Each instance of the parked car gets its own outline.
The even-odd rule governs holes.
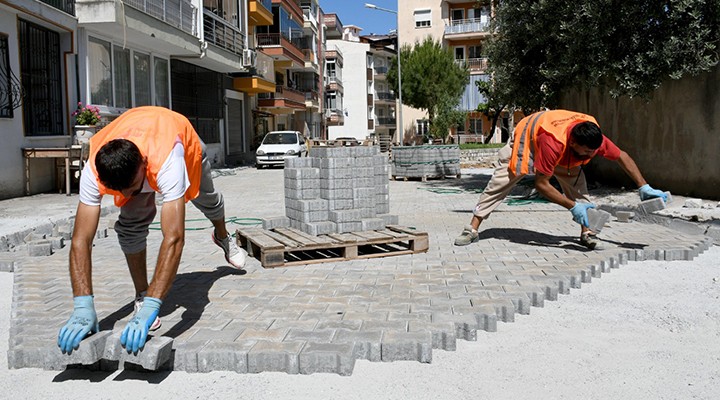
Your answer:
[[[356,146],[361,145],[361,142],[356,139],[357,138],[351,137],[339,137],[334,140],[333,146]]]
[[[285,159],[289,158],[307,156],[307,147],[301,133],[297,131],[271,131],[266,134],[260,146],[256,151],[256,167],[261,168],[267,165],[283,165]]]

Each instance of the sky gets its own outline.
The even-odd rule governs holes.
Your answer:
[[[369,9],[364,7],[364,3],[370,3],[380,7],[392,10],[397,10],[397,0],[319,0],[320,6],[325,13],[334,13],[338,15],[343,25],[355,25],[362,28],[361,35],[378,34],[385,34],[396,28],[396,14],[379,10]]]

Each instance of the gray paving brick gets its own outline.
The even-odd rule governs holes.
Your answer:
[[[129,353],[121,346],[120,339],[122,332],[118,331],[107,339],[103,357],[106,360],[118,361],[123,364],[128,363],[139,365],[148,370],[157,370],[171,359],[173,339],[168,337],[156,336],[150,335],[143,349],[135,353]]]
[[[365,359],[371,361],[381,361],[381,349],[380,344],[383,333],[382,331],[354,331],[342,329],[338,329],[332,342],[335,343],[354,343],[353,354],[355,359]]]
[[[432,360],[432,335],[429,331],[401,332],[389,331],[384,334],[381,345],[381,357],[382,361],[414,360],[424,363],[430,363]]]
[[[252,341],[244,341],[242,342],[211,342],[197,352],[197,356],[198,372],[227,371],[234,371],[240,373],[248,373],[248,354],[256,342]]]
[[[248,372],[253,373],[276,371],[274,372],[285,372],[291,374],[299,374],[299,355],[306,342],[278,342],[258,341],[247,354],[248,358]]]
[[[335,373],[343,376],[347,376],[351,375],[354,369],[355,362],[354,351],[354,344],[350,343],[314,343],[310,342],[304,347],[299,355],[299,372],[302,374],[325,373]]]

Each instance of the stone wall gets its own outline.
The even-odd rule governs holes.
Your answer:
[[[561,107],[590,114],[596,117],[604,133],[635,160],[647,181],[654,187],[683,195],[716,200],[720,199],[720,120],[720,67],[716,66],[712,71],[693,77],[667,81],[653,93],[650,100],[621,98],[613,99],[605,91],[597,89],[564,94],[560,100]],[[631,187],[632,183],[617,164],[596,158],[588,169],[589,176],[604,183]]]

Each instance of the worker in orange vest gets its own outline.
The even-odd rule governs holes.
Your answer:
[[[101,198],[105,194],[113,195],[120,212],[115,228],[121,248],[125,256],[135,288],[135,312],[121,335],[121,343],[128,352],[136,352],[144,347],[148,332],[160,328],[159,310],[163,300],[169,292],[178,269],[184,244],[186,202],[190,201],[213,223],[212,241],[223,250],[227,262],[237,269],[243,269],[247,253],[236,245],[226,229],[223,195],[214,188],[211,175],[211,168],[204,145],[186,117],[165,108],[148,106],[135,108],[124,113],[90,139],[90,156],[81,176],[79,200],[70,252],[69,267],[74,299],[74,312],[59,332],[58,345],[65,354],[78,348],[80,342],[88,334],[99,330],[93,299],[91,254],[93,241],[99,222]],[[156,216],[155,192],[162,194],[161,227],[163,238],[152,280],[148,285],[146,258],[146,240],[150,224]]]
[[[667,194],[653,188],[646,182],[633,159],[602,134],[596,120],[592,116],[568,110],[548,110],[535,113],[522,119],[514,130],[514,137],[499,152],[500,163],[474,209],[471,222],[455,240],[455,245],[462,246],[471,244],[479,239],[478,228],[482,221],[501,203],[511,190],[525,175],[535,173],[535,189],[547,199],[570,210],[574,221],[581,225],[580,243],[592,251],[597,244],[589,227],[587,210],[596,206],[589,201],[587,186],[582,166],[598,155],[617,162],[638,187],[641,200],[659,197],[667,202]],[[562,188],[563,195],[549,183],[554,175]]]

